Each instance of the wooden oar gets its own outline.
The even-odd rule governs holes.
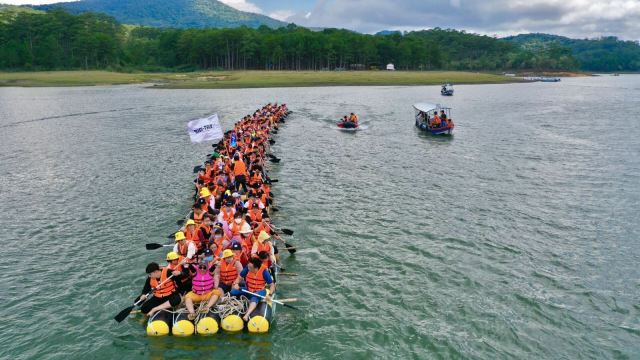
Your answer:
[[[197,173],[203,169],[201,165],[197,165],[199,166],[195,166],[193,169],[193,172],[194,174]]]
[[[295,310],[301,311],[300,309],[293,306],[279,301],[274,299],[271,299],[271,301],[277,304],[283,305],[283,306],[291,308]],[[249,291],[244,289],[242,289],[242,292],[261,298],[264,300],[266,300],[267,299],[263,296]]]
[[[285,299],[278,299],[278,301],[283,303],[290,302],[295,302],[299,299],[295,298],[289,298]]]
[[[158,249],[164,247],[172,247],[175,245],[165,245],[157,243],[147,243],[145,246],[147,250],[153,250]]]
[[[294,254],[297,250],[296,247],[291,244],[290,244],[283,239],[279,236],[276,235],[275,238],[283,243],[284,243],[285,247],[290,254]],[[270,228],[274,231],[276,231],[276,229],[270,224],[269,223]]]

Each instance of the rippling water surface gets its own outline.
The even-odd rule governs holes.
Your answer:
[[[454,98],[441,98],[437,87],[349,87],[290,89],[210,90],[154,90],[135,86],[74,88],[0,88],[0,218],[3,261],[0,266],[0,358],[14,359],[257,358],[261,359],[406,358],[640,358],[640,76],[566,79],[557,84],[526,84],[457,86]],[[301,313],[279,308],[275,325],[268,336],[218,334],[215,338],[148,338],[135,318],[117,325],[111,318],[129,303],[142,287],[146,262],[162,260],[162,251],[145,251],[144,243],[164,241],[189,204],[193,166],[202,162],[209,145],[190,145],[184,129],[187,119],[218,111],[225,127],[268,101],[286,102],[294,112],[277,136],[273,151],[283,161],[272,169],[279,208],[275,222],[296,231],[290,241],[301,249],[295,256],[283,259],[287,270],[300,275],[281,279],[280,296],[300,298]],[[413,125],[411,103],[430,100],[451,105],[457,126],[452,138],[424,136]],[[367,130],[345,133],[334,128],[334,120],[351,110],[360,114]]]

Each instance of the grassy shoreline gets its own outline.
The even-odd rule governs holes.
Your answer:
[[[0,86],[29,87],[57,87],[134,84],[147,84],[155,88],[182,89],[222,89],[245,88],[295,87],[334,86],[434,85],[450,82],[456,84],[480,84],[521,82],[521,79],[488,73],[453,71],[356,71],[335,72],[307,71],[231,71],[172,73],[123,73],[103,71],[49,71],[45,72],[0,72]]]

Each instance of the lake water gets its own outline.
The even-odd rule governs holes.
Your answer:
[[[0,223],[3,260],[0,269],[0,359],[96,359],[228,358],[287,359],[450,358],[639,359],[640,349],[640,76],[572,78],[556,83],[457,86],[454,98],[439,97],[439,87],[346,87],[225,90],[164,90],[130,86],[66,88],[0,88]],[[297,297],[301,312],[278,308],[277,321],[267,336],[217,334],[214,338],[147,338],[140,317],[118,324],[111,318],[138,294],[145,280],[144,265],[164,258],[163,250],[145,251],[144,243],[166,241],[166,236],[176,230],[175,221],[186,213],[192,191],[192,168],[203,161],[210,145],[190,145],[185,129],[186,120],[217,111],[225,127],[269,101],[286,102],[294,112],[278,134],[272,152],[283,160],[271,169],[279,209],[273,222],[296,231],[290,241],[301,249],[293,256],[284,255],[285,268],[299,276],[281,279],[280,297]],[[413,102],[440,102],[452,107],[456,130],[451,138],[426,136],[413,127]],[[342,133],[333,124],[340,115],[359,112],[366,130]]]

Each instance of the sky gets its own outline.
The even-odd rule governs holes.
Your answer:
[[[500,37],[522,33],[539,32],[548,33],[578,38],[590,38],[613,35],[626,40],[640,40],[640,0],[392,0],[220,0],[225,3],[240,10],[263,14],[285,21],[308,27],[333,27],[344,28],[366,33],[373,33],[383,30],[417,30],[437,27],[450,28]],[[57,2],[61,0],[0,0],[0,3],[23,4],[48,3]]]

